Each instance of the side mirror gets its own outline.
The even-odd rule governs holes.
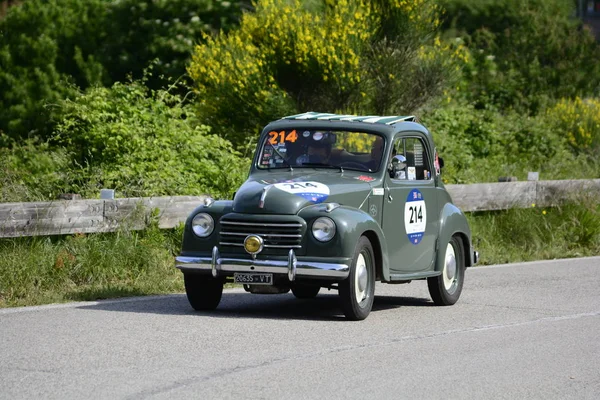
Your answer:
[[[440,157],[436,148],[435,153],[434,164],[437,176],[438,175],[440,175],[442,171],[442,169],[444,165],[444,161],[442,157]]]
[[[405,177],[401,176],[405,171],[406,165],[406,158],[402,155],[397,155],[392,158],[390,165],[388,167],[388,171],[391,178],[396,179],[405,179]]]

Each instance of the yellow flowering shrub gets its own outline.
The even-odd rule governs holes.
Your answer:
[[[370,152],[372,146],[375,140],[375,136],[369,134],[358,132],[354,132],[350,133],[346,133],[342,135],[338,135],[336,146],[350,152],[357,152],[366,153]]]
[[[255,12],[243,14],[239,29],[208,38],[196,47],[188,71],[194,81],[202,121],[213,127],[214,132],[232,141],[238,149],[250,148],[263,124],[284,115],[313,110],[357,114],[379,114],[404,115],[414,110],[441,89],[457,59],[464,55],[457,46],[447,44],[434,34],[440,25],[437,6],[426,0],[322,0],[319,7],[310,7],[300,0],[262,0],[255,2]]]
[[[278,86],[266,67],[266,55],[247,38],[243,32],[238,30],[226,35],[220,35],[214,38],[207,37],[205,44],[197,46],[188,71],[195,81],[195,85],[201,117],[222,137],[233,142],[239,148],[252,147],[254,135],[248,133],[255,133],[264,123],[263,116],[276,113],[280,115],[292,112],[292,107],[286,108],[287,96]]]
[[[372,35],[368,9],[361,7],[362,2],[343,0],[337,1],[324,16],[315,15],[302,7],[302,3],[297,0],[290,4],[283,6],[281,0],[264,0],[257,3],[255,13],[245,15],[242,21],[242,27],[251,36],[253,41],[260,44],[261,48],[271,61],[272,66],[276,68],[278,64],[294,65],[300,75],[311,75],[318,73],[324,82],[335,80],[349,84],[359,82],[360,78],[358,53],[362,44]]]
[[[549,116],[556,122],[557,128],[563,132],[571,146],[578,150],[585,151],[591,151],[598,150],[600,145],[600,98],[595,98],[583,99],[578,97],[573,100],[565,99],[560,100],[555,106],[548,111]]]

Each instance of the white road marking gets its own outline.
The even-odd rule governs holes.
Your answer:
[[[477,265],[473,267],[468,268],[468,271],[472,271],[489,269],[502,268],[527,267],[543,264],[569,263],[574,260],[582,260],[597,261],[596,266],[600,266],[600,256],[592,256],[590,257],[568,258],[548,260],[544,260],[524,262],[503,264],[491,265]]]

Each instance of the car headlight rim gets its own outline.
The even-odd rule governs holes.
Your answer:
[[[317,241],[322,242],[327,242],[333,239],[336,233],[336,224],[331,218],[327,217],[319,217],[313,222],[311,231],[313,236]]]
[[[210,236],[214,230],[214,220],[210,214],[206,213],[200,213],[195,215],[192,221],[192,229],[195,235],[199,237],[204,238]]]

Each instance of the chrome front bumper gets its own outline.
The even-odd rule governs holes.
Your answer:
[[[326,263],[298,260],[293,250],[291,248],[288,254],[287,260],[251,260],[231,258],[221,258],[217,247],[215,246],[212,252],[212,257],[194,257],[180,256],[176,257],[176,267],[184,272],[187,271],[199,271],[210,272],[214,278],[227,273],[241,272],[248,273],[255,272],[281,274],[286,274],[291,283],[298,277],[310,277],[340,280],[347,278],[349,274],[349,266],[345,264]]]

